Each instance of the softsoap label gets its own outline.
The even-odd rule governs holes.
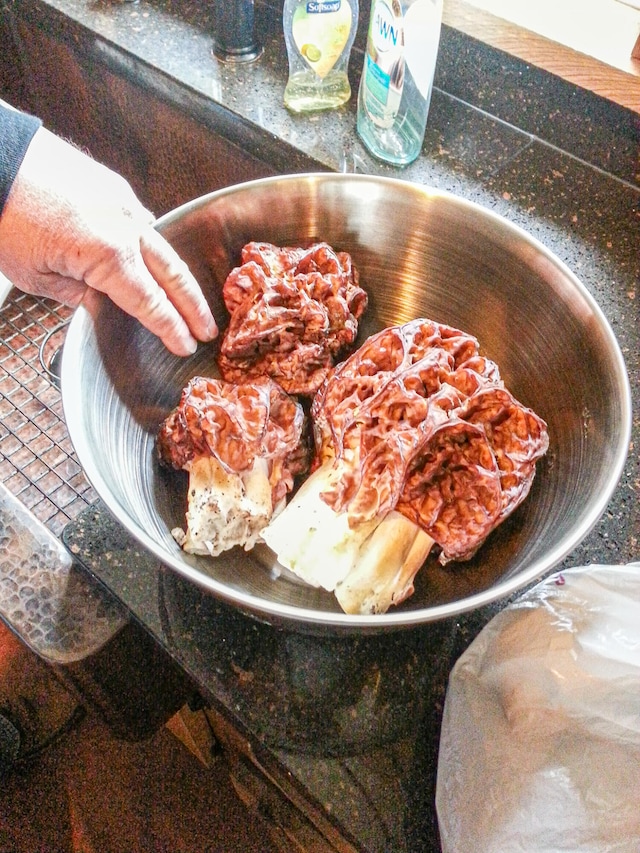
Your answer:
[[[301,55],[320,78],[326,77],[341,56],[349,39],[352,17],[351,7],[347,0],[330,0],[330,2],[319,2],[319,0],[309,0],[298,5],[294,13],[292,23],[292,33],[294,41]]]

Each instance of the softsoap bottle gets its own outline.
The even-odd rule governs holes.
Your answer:
[[[424,138],[439,44],[442,14],[442,0],[372,0],[366,52],[358,96],[357,130],[365,145],[375,157],[401,167],[410,163],[419,155]]]
[[[358,23],[358,0],[285,0],[283,12],[283,27],[289,62],[289,76],[284,95],[284,104],[294,112],[314,111],[338,107],[348,101],[351,95],[351,89],[348,77],[348,63]]]

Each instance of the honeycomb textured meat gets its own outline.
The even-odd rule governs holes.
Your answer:
[[[316,243],[308,248],[278,247],[268,243],[250,242],[242,249],[241,265],[230,271],[223,288],[223,297],[231,318],[221,343],[218,363],[223,378],[229,382],[245,383],[255,378],[271,377],[289,394],[311,397],[323,382],[336,359],[354,343],[358,330],[358,321],[367,306],[367,294],[359,285],[359,276],[348,253],[336,251],[325,243]]]
[[[304,439],[305,417],[302,407],[275,383],[268,380],[238,385],[207,377],[194,377],[183,390],[178,406],[164,421],[158,433],[157,446],[160,460],[169,467],[186,470],[197,457],[213,456],[227,472],[240,473],[251,469],[257,458],[268,459],[274,506],[292,489],[294,477],[306,470],[308,455]]]
[[[301,406],[270,379],[236,386],[217,379],[195,376],[183,390],[178,406],[164,421],[157,436],[157,449],[160,461],[166,466],[187,471],[189,476],[186,529],[175,528],[171,534],[188,553],[215,556],[237,545],[249,550],[254,546],[263,528],[283,507],[296,475],[305,472],[308,462],[308,448],[305,433],[305,416]]]
[[[381,331],[332,371],[314,398],[311,411],[316,445],[321,459],[333,458],[338,473],[331,479],[332,486],[321,497],[336,513],[346,512],[353,527],[396,509],[419,526],[441,546],[441,561],[469,558],[497,525],[513,511],[528,494],[535,472],[536,461],[548,450],[547,424],[533,412],[520,404],[504,386],[497,365],[480,353],[477,339],[454,328],[424,318]]]

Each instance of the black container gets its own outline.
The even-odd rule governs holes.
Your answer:
[[[213,7],[214,30],[213,35],[213,51],[216,56],[224,61],[247,62],[256,60],[262,53],[262,47],[256,39],[254,15],[254,0],[215,0]]]

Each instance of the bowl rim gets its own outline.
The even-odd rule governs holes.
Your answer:
[[[322,628],[337,631],[373,631],[409,628],[458,616],[507,598],[547,575],[583,540],[599,521],[620,481],[627,459],[632,427],[632,401],[629,377],[620,346],[604,313],[587,288],[565,263],[539,240],[523,228],[490,209],[447,190],[392,177],[345,173],[305,172],[298,174],[272,176],[247,181],[212,191],[182,204],[158,218],[154,226],[160,233],[177,219],[220,198],[269,184],[351,182],[392,184],[430,198],[443,198],[505,228],[520,241],[524,241],[569,279],[589,306],[607,342],[616,370],[616,378],[620,393],[621,420],[613,468],[606,488],[601,491],[583,522],[542,559],[535,560],[528,569],[474,594],[453,601],[413,610],[392,610],[382,614],[358,615],[316,610],[278,602],[235,590],[165,552],[153,538],[124,512],[93,462],[93,455],[72,413],[82,406],[79,386],[70,378],[77,374],[72,354],[77,351],[86,327],[106,296],[89,290],[75,312],[68,329],[62,358],[61,377],[62,401],[70,438],[86,477],[103,503],[119,523],[160,562],[224,601],[263,621],[297,626],[298,630]]]

